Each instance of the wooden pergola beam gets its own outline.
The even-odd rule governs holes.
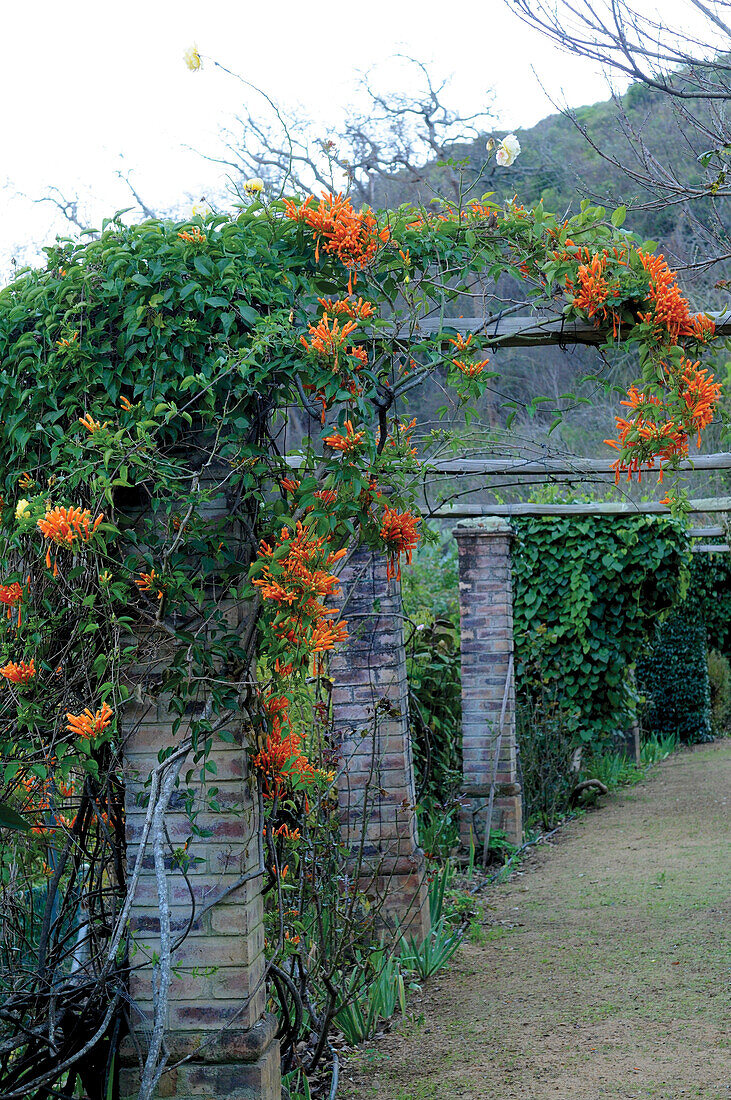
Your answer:
[[[670,515],[670,509],[659,502],[597,502],[558,504],[517,503],[501,505],[472,505],[456,502],[454,506],[437,508],[430,513],[431,518],[461,519],[488,516],[510,517],[517,516],[599,516],[643,514]],[[702,498],[690,501],[689,513],[696,514],[731,512],[731,497],[716,498]]]
[[[467,458],[424,460],[424,473],[464,475],[499,475],[503,476],[544,475],[568,475],[613,474],[612,459],[608,457],[603,459],[565,458],[528,459],[514,458],[509,459],[493,458]],[[710,471],[731,469],[731,452],[723,452],[697,456],[680,462],[678,468],[683,471]]]
[[[605,343],[610,330],[605,326],[597,326],[591,322],[574,321],[568,322],[558,313],[517,317],[505,317],[494,319],[476,317],[424,318],[406,328],[402,326],[395,331],[383,327],[375,338],[396,336],[409,341],[431,338],[445,331],[445,344],[447,340],[446,330],[455,331],[463,335],[474,334],[480,336],[482,344],[486,346],[515,347],[559,346],[570,345],[599,346]],[[707,315],[715,321],[717,335],[723,337],[731,336],[731,311],[708,311]]]

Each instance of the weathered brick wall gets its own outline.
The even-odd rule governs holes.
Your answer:
[[[164,820],[173,850],[186,846],[188,884],[169,853],[165,858],[173,940],[193,925],[172,958],[175,969],[168,1002],[165,1042],[172,1063],[191,1054],[193,1060],[163,1076],[157,1095],[179,1098],[224,1097],[240,1100],[277,1100],[281,1095],[278,1042],[274,1041],[275,1022],[265,1014],[263,912],[260,875],[226,895],[228,889],[259,866],[258,811],[247,778],[247,755],[243,748],[216,740],[208,759],[213,763],[221,813],[201,812],[195,823],[211,833],[206,838],[192,837],[182,793],[174,793]],[[159,947],[158,894],[152,852],[148,844],[129,922],[133,940],[130,982],[132,1039],[125,1044],[122,1097],[136,1097],[139,1077],[136,1054],[145,1052],[153,1016],[151,956]],[[146,812],[145,781],[158,762],[158,751],[185,738],[185,725],[172,737],[173,715],[167,712],[164,701],[147,698],[142,703],[131,702],[124,714],[127,842],[130,874],[136,860]],[[190,757],[182,766],[182,776],[194,766]]]
[[[184,1100],[281,1100],[280,1061],[275,1019],[266,1013],[262,874],[231,890],[259,868],[261,829],[256,791],[248,776],[248,755],[243,747],[214,738],[208,761],[208,787],[217,786],[218,813],[204,807],[194,820],[209,835],[193,836],[184,802],[183,783],[173,794],[164,820],[170,843],[166,853],[167,885],[173,942],[186,934],[173,955],[174,968],[165,1021],[165,1044],[169,1065],[189,1056],[190,1060],[163,1075],[156,1095]],[[135,690],[123,714],[127,851],[129,874],[136,862],[145,820],[147,780],[159,763],[159,750],[182,743],[188,732],[185,718],[174,735],[175,718],[159,688],[161,674],[169,661],[164,633],[137,631],[138,666],[129,671],[129,686]],[[140,1057],[146,1054],[153,1020],[153,955],[160,946],[159,904],[152,849],[146,845],[142,874],[135,891],[130,923],[133,945],[129,986],[132,1035],[122,1044],[121,1100],[136,1098],[140,1079]],[[197,516],[214,530],[220,526],[229,544],[243,538],[240,528],[229,519],[230,505],[222,491],[197,504]],[[231,631],[246,629],[251,608],[240,601],[216,602]],[[192,752],[179,770],[183,780],[192,769],[191,787],[197,799],[201,792],[200,772],[204,761],[194,762]],[[200,487],[210,491],[228,471],[210,470]],[[186,876],[173,855],[175,850],[186,859]]]
[[[499,519],[487,518],[460,523],[453,532],[458,541],[460,591],[464,805],[460,829],[462,844],[470,845],[470,829],[478,849],[483,841],[501,713],[505,704],[491,828],[501,828],[512,843],[522,843],[522,817],[520,789],[517,774],[514,679],[510,673],[513,650],[513,622],[510,525]]]
[[[344,842],[356,854],[363,845],[363,872],[359,886],[372,896],[385,899],[383,915],[388,921],[395,917],[421,940],[429,933],[429,911],[423,852],[418,846],[413,763],[408,720],[408,692],[400,583],[387,580],[385,559],[363,549],[352,555],[340,578],[350,638],[331,656],[334,725],[342,737],[338,792]]]

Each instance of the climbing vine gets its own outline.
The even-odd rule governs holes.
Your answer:
[[[614,735],[630,728],[637,715],[637,691],[628,672],[642,654],[649,634],[654,632],[655,623],[677,603],[687,586],[688,538],[677,521],[660,517],[618,516],[614,517],[551,517],[514,520],[516,535],[513,557],[514,611],[517,687],[530,699],[554,690],[568,716],[567,728],[576,741],[599,749]]]
[[[339,610],[338,568],[360,541],[385,555],[393,578],[419,542],[419,459],[429,446],[408,414],[407,392],[438,371],[466,407],[490,380],[487,327],[467,336],[419,323],[444,317],[445,305],[475,285],[516,271],[527,280],[538,304],[613,325],[607,343],[628,342],[639,348],[644,374],[630,394],[634,416],[619,422],[619,472],[655,462],[672,466],[711,417],[718,389],[691,357],[712,337],[712,322],[691,316],[661,258],[648,256],[596,207],[562,223],[543,209],[472,201],[381,214],[356,210],[342,195],[268,202],[258,183],[237,215],[204,214],[179,225],[155,220],[128,227],[115,218],[90,242],[62,240],[47,249],[47,268],[23,273],[0,293],[0,389],[3,507],[0,529],[0,598],[7,610],[0,637],[0,800],[15,831],[0,847],[3,928],[0,975],[10,1036],[2,1066],[4,1096],[20,1097],[55,1079],[53,1065],[78,1063],[80,1075],[107,1072],[81,1054],[94,1034],[109,1038],[121,1006],[126,883],[120,754],[125,704],[145,693],[164,701],[184,742],[160,747],[160,763],[194,761],[179,780],[194,834],[201,805],[215,812],[217,791],[208,758],[214,737],[246,744],[266,809],[267,886],[277,901],[269,960],[297,953],[305,925],[284,926],[284,868],[306,866],[298,820],[317,803],[330,827],[335,755],[328,737],[326,655],[348,635],[347,615]],[[585,598],[588,580],[566,574],[567,607],[522,608],[528,652],[571,663],[577,695],[589,682],[587,663],[599,660],[611,680],[615,651],[630,652],[635,636],[595,635],[596,599]],[[638,622],[656,610],[680,561],[680,537],[667,525],[649,553],[636,528],[622,522],[586,560],[608,601],[636,601]],[[75,1026],[57,1027],[63,1046],[49,1045],[34,1023],[49,1010],[49,975],[79,969],[79,912],[83,910],[86,955],[68,1010]],[[524,528],[521,568],[561,572],[568,534],[556,525],[539,563]],[[621,709],[627,704],[620,683],[610,682],[610,698]],[[311,869],[300,878],[302,892],[317,893]],[[597,705],[593,729],[607,730],[607,712]],[[24,943],[24,966],[17,967],[17,942]]]

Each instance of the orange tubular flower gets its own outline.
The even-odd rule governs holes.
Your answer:
[[[404,553],[409,564],[412,559],[412,554],[419,541],[420,536],[416,528],[421,518],[413,516],[409,511],[402,513],[390,509],[386,504],[380,534],[387,548],[389,557],[388,562],[387,575],[389,579],[400,579],[401,574],[400,557]]]
[[[705,315],[691,315],[688,301],[682,296],[676,282],[676,275],[668,266],[662,255],[652,256],[638,249],[638,255],[643,266],[650,276],[650,286],[648,296],[649,310],[639,315],[642,320],[665,329],[674,343],[681,337],[693,337],[704,341],[714,334],[715,328],[713,321]]]
[[[473,334],[469,334],[466,340],[463,338],[462,334],[458,334],[456,338],[448,338],[449,342],[454,345],[457,352],[463,352],[469,347],[473,339]]]
[[[93,713],[87,707],[81,715],[66,714],[68,724],[66,728],[71,733],[78,737],[89,740],[101,734],[110,724],[114,714],[113,710],[104,702],[101,708]]]
[[[93,419],[92,415],[88,413],[82,418],[79,418],[79,423],[87,429],[92,434],[108,427],[108,422],[101,423]]]
[[[33,657],[27,665],[23,660],[17,663],[10,662],[0,669],[0,674],[8,681],[17,685],[26,685],[30,680],[34,678],[36,672]]]
[[[135,584],[141,592],[149,592],[158,591],[158,599],[162,598],[162,594],[159,575],[156,574],[154,568],[148,573],[140,572],[140,578],[135,580]]]
[[[125,396],[121,396],[119,400],[121,408],[125,411],[130,411],[133,407],[132,403]]]
[[[206,237],[196,225],[189,231],[182,231],[178,232],[178,237],[182,240],[188,243],[201,244],[206,241]]]
[[[348,454],[355,450],[362,445],[364,437],[364,431],[355,432],[351,420],[345,420],[346,437],[336,433],[324,439],[324,443],[333,449]]]
[[[290,729],[288,717],[285,710],[283,724],[275,714],[272,732],[267,734],[265,746],[253,759],[253,766],[261,773],[263,780],[263,794],[265,798],[272,799],[286,791],[295,782],[301,786],[309,786],[315,779],[315,770],[301,751],[301,738]]]
[[[698,435],[698,446],[701,446],[701,431],[712,422],[714,415],[714,408],[720,396],[722,385],[713,381],[713,375],[708,376],[708,371],[699,369],[700,364],[682,360],[681,365],[683,369],[683,387],[680,393],[680,398],[687,405],[689,418]]]
[[[469,378],[474,377],[480,374],[489,361],[489,358],[477,363],[469,363],[462,360],[452,359],[452,362],[462,374]]]
[[[334,503],[337,499],[338,494],[336,490],[325,489],[316,491],[313,495],[318,499],[326,506]]]
[[[318,261],[321,246],[324,251],[337,257],[350,272],[348,291],[350,295],[354,281],[354,269],[363,268],[372,261],[377,251],[379,243],[386,243],[390,236],[388,229],[378,230],[376,218],[367,207],[357,214],[349,200],[341,194],[335,195],[324,193],[316,208],[310,207],[315,197],[311,196],[300,206],[286,199],[284,203],[287,216],[296,221],[305,223],[311,230],[316,243],[315,256]]]
[[[92,522],[90,511],[86,509],[57,507],[47,510],[44,518],[37,521],[37,525],[44,536],[58,545],[70,547],[77,541],[88,543],[103,520],[103,514],[98,515]]]
[[[300,481],[289,478],[285,478],[280,481],[281,488],[286,492],[296,492],[300,486]]]
[[[367,320],[376,314],[373,304],[359,297],[356,303],[348,299],[336,300],[319,298],[318,301],[326,315],[336,315],[344,314],[355,320]]]
[[[8,619],[12,618],[12,609],[18,604],[18,627],[20,627],[22,620],[22,612],[21,603],[23,596],[23,590],[21,585],[17,581],[7,585],[0,585],[0,602],[6,605]]]
[[[337,319],[333,319],[332,325],[326,312],[317,325],[310,325],[308,330],[312,338],[310,343],[304,336],[300,336],[300,342],[306,351],[313,353],[319,357],[333,361],[332,370],[335,374],[339,369],[339,356],[345,349],[345,345],[351,333],[357,329],[357,321],[348,321],[341,327]]]
[[[347,622],[343,621],[336,624],[324,621],[317,624],[312,634],[312,649],[314,653],[322,653],[332,649],[337,645],[342,644],[348,637]]]
[[[251,583],[260,589],[262,599],[273,604],[271,627],[273,634],[288,650],[275,658],[275,672],[282,677],[291,674],[295,667],[302,668],[314,653],[322,652],[329,636],[336,642],[341,636],[336,626],[330,634],[322,629],[328,618],[337,615],[337,609],[325,607],[324,600],[340,592],[338,578],[329,571],[335,563],[346,554],[345,548],[335,552],[329,550],[329,538],[318,537],[298,521],[293,537],[287,528],[283,528],[276,550],[264,541],[260,544],[259,559],[263,566],[259,575]]]

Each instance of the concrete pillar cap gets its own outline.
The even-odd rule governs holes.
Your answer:
[[[462,520],[458,523],[452,532],[455,537],[498,536],[509,537],[513,536],[514,532],[509,522],[501,517],[495,516],[481,516]]]

